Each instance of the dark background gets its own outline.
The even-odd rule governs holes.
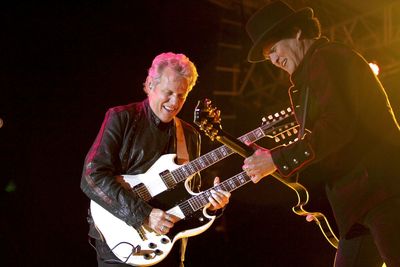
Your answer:
[[[141,100],[145,97],[141,87],[152,60],[159,53],[169,51],[184,53],[197,65],[200,77],[180,116],[188,122],[192,122],[192,112],[198,99],[209,97],[215,77],[213,70],[217,52],[216,41],[219,10],[207,1],[166,1],[148,0],[144,2],[134,1],[81,1],[76,5],[67,1],[26,3],[9,1],[0,8],[1,28],[0,116],[5,122],[0,130],[1,202],[2,219],[0,226],[0,241],[3,248],[0,252],[1,266],[96,266],[95,252],[87,242],[87,228],[86,217],[89,201],[79,188],[83,160],[97,133],[107,108]],[[225,214],[206,232],[189,240],[185,266],[331,266],[335,251],[323,238],[315,224],[307,222],[290,211],[297,201],[295,193],[271,178],[256,185],[250,184],[234,193]],[[203,176],[209,183],[214,173],[226,178],[241,171],[242,159],[236,155],[208,170]],[[316,184],[310,190],[314,204],[330,216],[325,200],[320,194],[321,188]],[[258,126],[241,121],[231,130],[233,134],[240,135]],[[218,146],[203,137],[203,153]],[[262,114],[247,114],[258,119]],[[229,102],[222,109],[230,109]]]

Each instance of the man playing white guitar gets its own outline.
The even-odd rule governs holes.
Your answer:
[[[174,240],[169,240],[166,235],[172,230],[174,226],[184,216],[173,212],[176,208],[170,209],[181,200],[178,195],[174,200],[174,192],[178,194],[179,188],[175,188],[164,201],[147,202],[134,191],[129,183],[122,178],[124,174],[135,175],[147,172],[156,161],[164,154],[177,153],[177,163],[181,164],[200,156],[200,137],[197,131],[187,123],[175,118],[184,104],[187,96],[195,84],[198,76],[197,71],[193,63],[184,54],[164,53],[157,56],[149,70],[147,78],[144,84],[144,90],[148,97],[142,102],[112,108],[107,112],[101,128],[93,144],[86,157],[81,182],[81,189],[92,201],[91,208],[100,211],[97,220],[101,221],[103,216],[110,216],[111,220],[115,219],[116,224],[111,223],[108,228],[118,228],[117,223],[132,229],[133,233],[143,242],[148,240],[150,236],[164,236],[161,240],[159,245],[155,242],[142,243],[138,244],[129,244],[132,252],[125,257],[117,257],[114,252],[118,247],[126,244],[117,244],[110,248],[106,234],[109,229],[101,230],[101,222],[97,223],[95,216],[89,218],[91,228],[89,235],[95,239],[98,256],[98,266],[118,266],[137,265],[152,265],[164,259],[169,251],[163,251],[157,247],[169,242],[173,244]],[[210,213],[222,208],[229,202],[230,192],[211,190],[208,199],[210,205],[208,209]],[[197,174],[185,183],[186,190],[199,189],[200,183],[200,178]],[[175,261],[177,266],[178,260],[170,256],[168,260]],[[170,188],[168,182],[159,186]],[[218,184],[220,180],[216,177],[213,184]],[[131,261],[136,256],[141,260]],[[167,260],[161,262],[167,264]],[[156,258],[161,255],[160,259]]]

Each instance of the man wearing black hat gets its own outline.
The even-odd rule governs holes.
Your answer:
[[[320,35],[320,25],[311,8],[305,8],[296,11],[282,1],[274,1],[261,9],[252,16],[245,27],[254,44],[248,55],[248,61],[255,63],[268,60],[273,64],[289,73],[292,84],[289,90],[289,95],[296,118],[301,127],[299,141],[271,151],[257,146],[256,152],[244,161],[243,168],[254,182],[275,172],[286,178],[307,168],[324,180],[326,187],[326,192],[334,213],[340,236],[339,244],[334,266],[381,266],[384,261],[387,266],[400,266],[400,174],[397,166],[400,161],[400,128],[383,87],[362,56],[345,45],[331,42]]]

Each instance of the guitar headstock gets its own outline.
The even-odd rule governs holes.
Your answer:
[[[263,128],[269,127],[271,125],[281,122],[290,117],[294,115],[294,113],[291,107],[289,107],[287,108],[282,110],[274,113],[262,118],[262,124]]]
[[[274,130],[268,134],[266,136],[272,139],[279,145],[288,145],[298,140],[298,134],[299,128],[300,126],[295,122],[291,122],[279,126],[274,128]]]
[[[220,133],[222,129],[221,124],[220,110],[212,106],[211,101],[212,100],[206,99],[202,100],[199,100],[196,106],[194,113],[194,123],[199,126],[200,130],[204,131],[205,134],[213,141]]]

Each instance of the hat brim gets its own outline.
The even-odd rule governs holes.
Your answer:
[[[255,63],[265,61],[266,59],[263,54],[263,47],[270,37],[271,38],[276,31],[285,26],[296,20],[302,19],[313,18],[313,10],[307,7],[297,11],[293,14],[284,18],[273,25],[266,30],[253,45],[250,50],[248,54],[247,60],[252,63]]]

